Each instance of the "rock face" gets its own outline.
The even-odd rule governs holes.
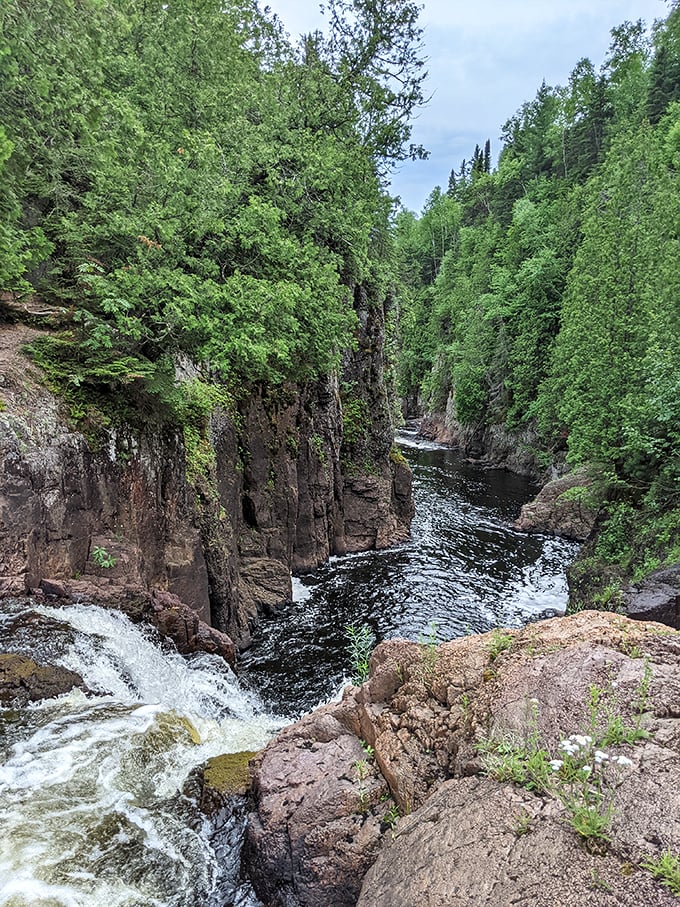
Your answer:
[[[548,482],[541,490],[535,499],[523,506],[515,527],[521,531],[550,533],[579,541],[585,541],[593,531],[599,510],[592,491],[592,480],[585,470],[579,470]]]
[[[386,783],[369,763],[358,738],[339,720],[334,708],[319,710],[307,719],[282,732],[274,745],[266,751],[256,771],[254,791],[259,811],[250,816],[245,845],[245,857],[259,897],[268,905],[315,905],[319,907],[353,907],[357,900],[362,877],[377,855],[382,835],[379,807],[389,793]]]
[[[360,323],[356,352],[347,358],[348,379],[363,401],[365,421],[359,439],[346,437],[341,384],[331,378],[303,387],[286,387],[245,396],[234,411],[214,410],[199,460],[188,460],[181,432],[161,422],[115,430],[99,426],[89,434],[74,429],[64,405],[46,388],[41,371],[22,353],[22,346],[41,332],[20,324],[0,324],[0,594],[22,595],[40,588],[44,593],[136,609],[141,598],[149,614],[187,650],[204,644],[213,652],[231,644],[209,632],[210,628],[229,635],[239,647],[247,646],[259,613],[273,611],[291,598],[291,570],[301,572],[319,566],[332,554],[383,546],[406,536],[413,512],[408,466],[390,459],[392,429],[382,370],[384,312],[356,293]],[[357,462],[353,453],[359,446],[364,457]]]
[[[312,713],[274,739],[256,763],[254,786],[256,808],[250,817],[246,861],[258,893],[267,907],[338,904],[365,907],[507,907],[508,903],[542,907],[673,904],[676,899],[642,865],[660,857],[663,850],[680,851],[680,808],[676,780],[680,764],[680,635],[664,626],[637,622],[604,612],[583,612],[577,615],[533,624],[523,630],[492,633],[453,641],[435,648],[402,641],[383,642],[372,655],[370,680],[360,688],[350,688],[342,701]],[[559,741],[580,731],[596,741],[584,747],[591,757],[595,744],[606,750],[611,762],[603,768],[591,760],[592,784],[566,780],[547,768],[547,758],[560,756]],[[509,752],[533,753],[543,749],[544,785],[513,783],[519,772],[506,757]],[[581,838],[575,831],[569,800],[605,817],[602,837]],[[498,754],[496,768],[479,753]]]
[[[622,599],[628,616],[634,619],[658,621],[680,630],[680,565],[677,564],[671,567],[659,569],[650,574],[641,581],[632,585],[622,593]]]
[[[538,481],[544,480],[545,468],[536,460],[537,438],[536,433],[529,428],[520,433],[511,433],[501,424],[482,425],[476,427],[462,426],[455,418],[455,400],[450,395],[445,413],[428,413],[421,421],[419,431],[421,437],[439,443],[458,448],[469,458],[495,467],[506,468],[512,472],[530,477]]]

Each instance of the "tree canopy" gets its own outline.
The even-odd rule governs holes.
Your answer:
[[[262,12],[254,0],[7,0],[0,12],[0,291],[33,292],[64,307],[62,336],[40,350],[44,361],[61,362],[61,380],[76,385],[135,386],[155,395],[170,387],[179,356],[207,365],[212,375],[226,382],[309,380],[334,368],[354,329],[352,286],[383,280],[390,261],[385,249],[391,203],[383,182],[393,163],[419,151],[409,146],[411,112],[422,102],[423,67],[416,5],[406,0],[331,0],[328,33],[307,35],[296,47],[290,44],[276,18]]]
[[[404,396],[436,411],[453,404],[459,422],[470,427],[501,425],[514,432],[530,428],[543,461],[565,454],[573,466],[587,464],[606,480],[616,496],[650,512],[675,513],[674,550],[680,552],[680,433],[677,428],[680,370],[680,303],[678,270],[680,231],[680,10],[676,7],[648,33],[640,21],[613,28],[611,47],[599,71],[588,58],[577,62],[565,87],[544,85],[503,126],[498,168],[489,173],[478,144],[470,164],[453,171],[446,195],[435,188],[420,217],[402,212],[397,221],[397,237],[403,281],[402,293],[400,389]]]

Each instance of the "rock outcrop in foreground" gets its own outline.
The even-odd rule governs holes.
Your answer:
[[[372,655],[370,681],[347,691],[341,702],[323,707],[282,732],[254,762],[255,811],[250,815],[245,852],[246,866],[265,905],[292,907],[509,907],[564,907],[677,904],[677,900],[645,864],[659,859],[666,850],[680,855],[680,634],[664,625],[637,622],[608,613],[587,612],[531,625],[520,631],[496,631],[431,647],[403,641],[383,642]],[[579,759],[590,767],[571,778],[547,760],[566,756],[559,742],[574,734],[585,735]],[[594,834],[582,837],[574,828],[585,822]],[[595,748],[607,753],[608,760],[594,759]]]

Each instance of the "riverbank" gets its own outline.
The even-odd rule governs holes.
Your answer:
[[[362,687],[349,690],[340,702],[317,710],[276,737],[255,764],[255,809],[249,818],[247,860],[258,894],[267,904],[300,907],[390,907],[395,904],[434,907],[502,907],[514,902],[538,907],[638,907],[643,904],[674,905],[675,897],[653,873],[667,852],[675,860],[680,852],[680,813],[676,808],[675,779],[680,763],[676,693],[680,682],[680,636],[666,626],[634,622],[612,614],[588,612],[531,625],[520,631],[496,631],[435,646],[394,640],[378,647],[371,659],[371,677]]]

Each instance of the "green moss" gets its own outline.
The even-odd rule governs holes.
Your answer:
[[[395,445],[393,445],[390,451],[389,457],[391,462],[396,465],[403,466],[408,466],[407,461],[403,455],[400,449]]]
[[[250,786],[251,780],[250,775],[249,762],[257,753],[252,751],[243,751],[236,753],[225,754],[211,758],[206,764],[203,775],[205,786],[221,794],[245,794]]]
[[[184,438],[186,457],[187,475],[190,481],[194,482],[200,477],[207,477],[212,473],[216,462],[214,449],[208,439],[193,425],[184,426]]]
[[[344,383],[341,388],[342,413],[343,425],[343,445],[355,446],[367,437],[371,422],[367,401],[358,395],[358,389],[355,383]]]
[[[325,467],[327,464],[327,458],[323,438],[318,433],[314,433],[310,439],[310,444],[315,454],[321,465]]]

